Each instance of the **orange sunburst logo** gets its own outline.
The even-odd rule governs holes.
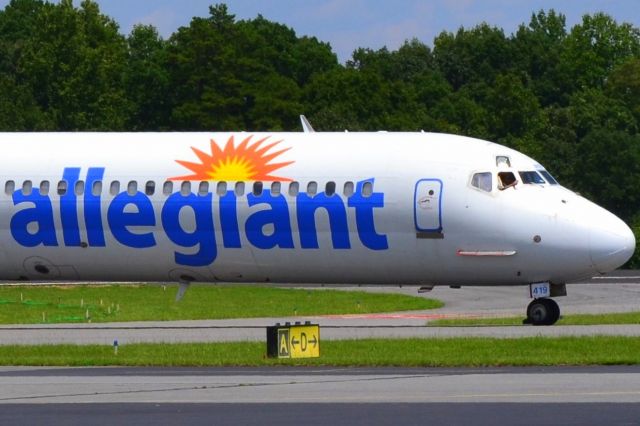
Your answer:
[[[270,153],[268,152],[282,142],[281,140],[265,144],[269,136],[251,143],[252,134],[235,147],[233,135],[229,138],[223,149],[212,139],[210,140],[211,153],[209,154],[194,147],[190,147],[201,162],[199,163],[180,160],[175,161],[190,170],[193,174],[170,178],[170,180],[205,180],[228,181],[291,181],[291,179],[269,174],[295,162],[293,161],[274,163],[269,163],[291,148],[282,149]]]

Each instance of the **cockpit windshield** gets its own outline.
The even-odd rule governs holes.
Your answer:
[[[548,171],[544,170],[540,170],[540,172],[547,182],[552,185],[558,185],[558,183],[557,181]]]
[[[524,184],[544,184],[546,183],[544,179],[535,171],[520,171],[519,174]]]
[[[482,172],[480,173],[476,173],[472,176],[471,185],[476,188],[480,189],[487,192],[492,192],[492,174],[489,172]]]

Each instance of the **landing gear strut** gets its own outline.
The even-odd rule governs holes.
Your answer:
[[[545,298],[539,298],[533,300],[529,305],[527,309],[527,317],[523,322],[524,324],[541,325],[553,325],[560,318],[560,309],[557,303],[553,299]]]

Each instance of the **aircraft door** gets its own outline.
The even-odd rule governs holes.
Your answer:
[[[442,198],[443,184],[441,180],[437,179],[421,179],[416,183],[414,197],[414,214],[416,230],[419,232],[439,234],[442,233]]]

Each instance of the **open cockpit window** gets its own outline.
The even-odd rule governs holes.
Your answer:
[[[520,171],[519,174],[524,184],[544,184],[546,183],[544,179],[535,171]]]
[[[504,190],[517,184],[517,180],[513,172],[501,172],[499,174],[498,172],[499,188],[500,190]]]
[[[558,185],[558,183],[556,179],[548,172],[545,170],[540,170],[540,172],[547,182],[548,183],[552,185]]]
[[[489,172],[482,172],[480,173],[476,173],[472,176],[471,183],[472,186],[479,189],[487,192],[491,192],[492,188],[492,174]]]

